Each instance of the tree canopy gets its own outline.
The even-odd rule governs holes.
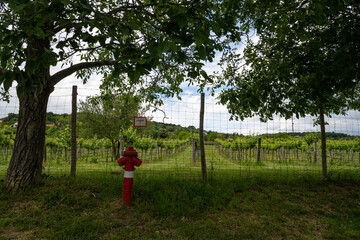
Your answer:
[[[220,99],[222,103],[227,104],[229,111],[241,119],[258,114],[262,120],[272,119],[273,114],[278,114],[288,119],[294,115],[303,117],[307,114],[319,116],[319,103],[324,104],[325,115],[338,114],[345,114],[348,109],[359,108],[359,69],[360,51],[359,44],[360,34],[358,30],[360,26],[359,3],[355,1],[334,1],[330,0],[302,1],[293,0],[285,2],[275,1],[266,2],[258,0],[243,13],[249,15],[253,25],[259,38],[258,42],[250,41],[242,56],[234,55],[238,61],[229,62],[225,74],[227,80],[228,88],[223,90]]]
[[[348,109],[359,109],[360,98],[359,71],[360,49],[359,43],[360,35],[360,5],[358,1],[313,0],[309,1],[290,0],[292,1],[255,1],[247,6],[244,12],[249,18],[260,39],[256,42],[250,40],[242,55],[230,53],[224,61],[227,65],[224,72],[224,77],[227,81],[227,87],[220,93],[220,102],[226,104],[233,117],[242,119],[259,114],[261,120],[266,121],[276,114],[289,119],[295,114],[297,118],[307,115],[319,117],[316,123],[320,123],[321,128],[323,157],[323,176],[326,177],[326,148],[324,115],[345,114]]]
[[[173,90],[179,91],[178,86],[183,80],[192,80],[201,75],[207,77],[205,72],[201,70],[202,65],[201,61],[212,61],[216,51],[222,50],[227,44],[223,37],[226,36],[236,40],[239,34],[236,18],[242,3],[238,1],[156,1],[152,0],[126,1],[102,1],[98,0],[88,1],[77,0],[33,1],[21,0],[23,1],[5,1],[0,6],[0,57],[1,61],[0,74],[0,81],[6,92],[15,80],[18,84],[18,96],[22,96],[24,90],[29,90],[35,87],[40,91],[48,85],[54,86],[65,77],[75,73],[86,82],[91,73],[95,70],[105,74],[127,74],[132,82],[137,82],[141,75],[150,74],[152,70],[161,69],[162,77],[176,77],[167,85],[155,84],[156,86],[149,85],[152,91],[173,94]],[[50,75],[49,66],[55,66],[59,63],[68,64],[68,67]],[[176,70],[177,74],[168,71],[169,69]],[[40,70],[47,73],[38,74]]]

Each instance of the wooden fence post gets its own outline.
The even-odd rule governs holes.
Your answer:
[[[314,155],[314,159],[313,160],[315,164],[317,161],[317,140],[314,140],[314,149],[313,153]]]
[[[259,163],[260,162],[261,148],[261,137],[258,138],[257,149],[257,162]]]
[[[124,147],[125,149],[124,143],[124,139],[125,138],[121,137],[120,142],[120,153],[119,153],[121,158],[122,155],[123,157]]]
[[[207,173],[205,156],[204,141],[204,135],[203,131],[204,125],[204,118],[205,98],[205,94],[203,93],[201,93],[201,99],[200,118],[200,130],[199,128],[200,142],[201,160],[202,172],[203,180],[207,180]]]
[[[192,138],[192,163],[195,164],[196,158],[196,149],[195,138]]]
[[[72,94],[72,109],[71,128],[71,166],[70,175],[74,177],[75,177],[76,173],[77,150],[77,141],[76,137],[77,133],[76,127],[77,119],[77,86],[74,85],[73,87]]]

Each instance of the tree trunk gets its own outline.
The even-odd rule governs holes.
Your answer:
[[[43,153],[45,142],[46,110],[49,96],[53,89],[44,88],[41,94],[37,94],[36,99],[34,96],[35,94],[31,91],[24,93],[19,105],[19,114],[18,125],[16,133],[16,137],[14,143],[14,149],[8,169],[5,181],[5,189],[12,191],[21,190],[30,185],[36,184],[41,180],[41,176],[43,157]]]
[[[120,158],[120,141],[117,141],[116,154],[116,156],[114,160],[116,160]]]
[[[116,146],[115,143],[116,145],[115,141],[112,141],[112,161],[117,159],[116,156]]]
[[[321,137],[321,144],[322,168],[322,177],[323,179],[327,179],[327,168],[326,149],[326,139],[325,130],[324,111],[324,106],[321,102],[319,105],[320,115],[320,119]]]
[[[46,142],[46,138],[45,141],[43,153],[43,163],[46,163],[47,159],[47,151]]]

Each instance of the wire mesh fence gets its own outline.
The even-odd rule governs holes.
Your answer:
[[[216,98],[207,94],[205,102],[205,117],[204,124],[206,165],[208,176],[250,176],[260,174],[267,174],[275,177],[292,175],[299,176],[306,174],[315,174],[321,176],[321,145],[318,133],[321,129],[315,125],[312,117],[285,119],[274,115],[274,120],[264,123],[256,117],[247,119],[243,121],[231,121],[226,107],[216,104]],[[160,130],[155,128],[142,130],[137,133],[134,145],[143,164],[136,169],[136,174],[170,174],[180,177],[201,177],[202,166],[200,160],[198,133],[200,108],[200,94],[189,92],[180,95],[182,100],[174,99],[165,99],[164,105],[157,107],[152,107],[145,114],[148,120],[160,126]],[[360,133],[360,112],[349,111],[347,116],[335,116],[326,119],[327,141],[327,162],[329,175],[339,175],[346,177],[360,174],[360,141],[357,137]],[[113,146],[105,139],[78,139],[77,154],[77,173],[121,174],[122,170],[115,160]],[[46,148],[44,152],[43,173],[47,175],[70,175],[70,146],[46,136]],[[71,114],[71,88],[61,88],[59,93],[49,97],[48,111],[57,114]],[[3,140],[1,144],[0,157],[0,176],[4,178],[12,153],[12,144]],[[13,97],[9,103],[1,103],[0,119],[4,119],[13,113],[17,113],[19,104],[17,100]],[[65,118],[60,122],[49,122],[47,130],[51,132],[51,128],[56,128],[61,132],[68,131],[67,122],[70,118]],[[84,101],[90,92],[98,93],[96,89],[80,88],[77,98]],[[115,145],[119,152],[126,148],[125,143],[121,141]],[[3,130],[9,122],[3,122],[1,126]],[[15,138],[7,131],[8,135],[4,138]],[[17,125],[12,124],[6,128],[15,128]]]

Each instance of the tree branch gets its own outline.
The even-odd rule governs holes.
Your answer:
[[[141,7],[140,5],[124,6],[119,7],[112,10],[107,13],[107,14],[111,15],[116,13],[130,11],[128,10],[135,9],[135,10],[141,8],[154,6],[154,4],[141,4]]]
[[[77,71],[89,68],[114,65],[120,61],[118,60],[113,60],[111,61],[106,61],[88,62],[84,62],[73,65],[65,69],[58,72],[50,77],[50,81],[49,79],[51,85],[54,86],[60,81],[64,78],[71,75],[72,74]]]

